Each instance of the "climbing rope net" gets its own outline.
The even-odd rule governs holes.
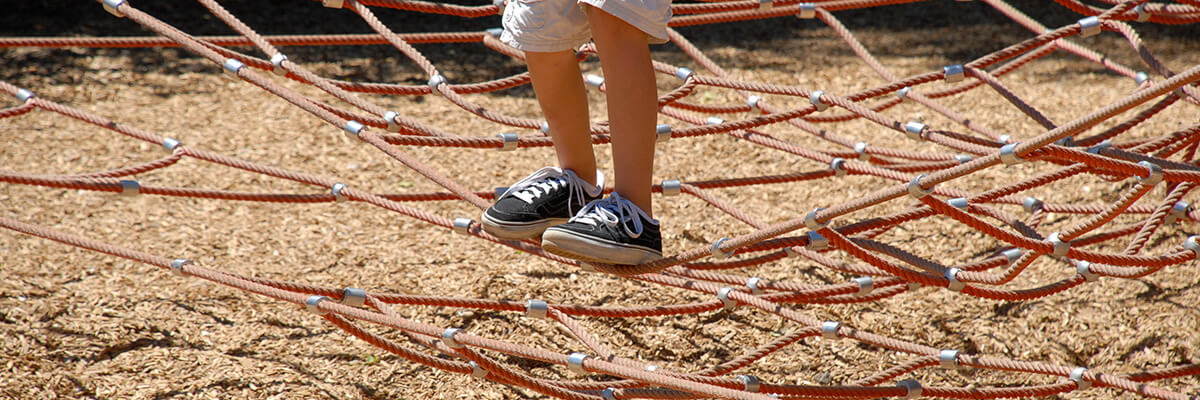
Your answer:
[[[527,73],[479,83],[450,83],[413,43],[477,43],[520,60],[522,53],[498,41],[496,31],[459,33],[396,33],[376,18],[370,6],[474,18],[496,14],[504,5],[465,6],[404,0],[323,0],[324,6],[350,10],[378,33],[373,35],[261,36],[213,0],[199,1],[240,36],[200,37],[182,32],[123,0],[103,0],[106,10],[158,33],[162,37],[0,38],[0,47],[127,47],[180,46],[220,66],[233,79],[248,82],[343,130],[352,140],[364,142],[447,190],[439,193],[379,194],[349,186],[332,178],[297,172],[219,154],[41,97],[2,80],[0,90],[15,97],[20,104],[0,110],[0,120],[40,110],[58,113],[131,138],[163,146],[170,156],[114,170],[76,175],[49,175],[0,170],[0,181],[10,184],[116,193],[259,202],[361,202],[462,234],[557,262],[711,296],[709,301],[626,307],[553,304],[534,299],[519,301],[410,295],[317,286],[245,276],[179,258],[155,255],[0,216],[3,228],[131,260],[303,306],[349,334],[414,363],[571,399],[664,398],[853,398],[904,397],[989,398],[1045,396],[1098,386],[1166,400],[1189,397],[1154,385],[1157,380],[1200,375],[1200,364],[1175,365],[1128,375],[937,348],[814,317],[801,310],[800,305],[870,303],[928,286],[985,299],[1024,301],[1059,293],[1102,278],[1136,279],[1195,259],[1200,253],[1198,238],[1164,238],[1178,243],[1154,255],[1143,251],[1165,224],[1197,221],[1199,216],[1183,198],[1200,182],[1195,156],[1200,142],[1200,122],[1159,136],[1130,138],[1130,133],[1170,108],[1200,106],[1200,65],[1173,72],[1146,47],[1130,23],[1185,24],[1200,22],[1200,1],[1161,3],[1104,0],[1104,9],[1071,0],[1056,0],[1084,17],[1076,23],[1049,29],[1001,0],[980,0],[1035,33],[1032,37],[976,59],[908,77],[896,76],[877,60],[833,14],[838,11],[914,2],[910,0],[849,0],[802,3],[792,0],[737,0],[673,5],[672,27],[789,16],[820,20],[888,84],[845,94],[736,79],[674,30],[670,40],[705,70],[700,72],[655,61],[656,71],[676,78],[677,85],[658,100],[662,116],[677,123],[658,126],[660,142],[723,134],[824,166],[814,170],[789,174],[688,182],[666,181],[653,189],[665,195],[689,194],[751,227],[751,231],[642,265],[582,264],[543,252],[535,241],[505,241],[483,233],[477,220],[434,215],[412,205],[419,201],[463,201],[484,210],[497,191],[474,191],[410,155],[413,147],[441,147],[507,150],[552,146],[545,123],[489,110],[464,95],[499,91],[530,83]],[[750,350],[694,371],[672,371],[623,355],[576,321],[582,317],[638,318],[699,313],[744,307],[791,322],[795,328]],[[1132,79],[1137,86],[1126,97],[1067,122],[1057,122],[1011,90],[1000,78],[1034,61],[1060,50],[1094,62],[1108,72]],[[796,385],[735,373],[805,338],[854,341],[911,357],[889,368],[840,386]],[[868,175],[894,183],[866,195],[773,223],[765,222],[710,194],[708,190],[827,179],[849,175]],[[275,46],[388,44],[416,63],[430,79],[426,85],[349,82],[325,78],[292,61]],[[436,326],[399,315],[395,308],[418,305],[522,313],[526,318],[550,320],[569,331],[587,351],[569,354],[498,340],[453,327]],[[173,166],[186,158],[323,188],[320,194],[254,193],[142,184],[129,177]],[[879,240],[887,231],[934,217],[946,218],[976,231],[995,251],[943,263]],[[390,110],[356,93],[408,96],[434,95],[491,122],[533,131],[527,135],[506,133],[493,137],[461,136]],[[974,122],[939,100],[972,90],[993,91],[1043,129],[1036,135],[1018,138]],[[939,387],[899,377],[935,367],[1062,377],[1055,383],[995,387]],[[1053,203],[1022,194],[1080,175],[1093,175],[1121,185],[1114,201],[1099,205]],[[734,271],[796,257],[857,277],[843,284],[807,284],[739,275]],[[896,133],[896,139],[933,144],[942,152],[914,152],[846,138],[823,125],[862,119]],[[977,192],[951,188],[949,184],[984,170],[1035,162],[1048,170]],[[1095,36],[1105,31],[1122,36],[1148,69],[1143,73],[1067,39]],[[1061,279],[1020,288],[1010,287],[1033,262],[1046,259],[1070,269]],[[903,103],[918,104],[957,124],[938,127],[889,117],[888,110]],[[546,379],[503,360],[502,355],[559,365],[589,379]],[[828,144],[825,149],[799,145],[762,131],[766,126],[784,126],[814,135]],[[688,100],[701,87],[728,91],[748,100],[743,104],[712,104]],[[278,82],[285,79],[311,85],[343,102],[335,105],[308,97]],[[841,222],[838,218],[885,203],[911,202],[886,215]],[[1069,225],[1051,233],[1039,232],[1053,214],[1080,216]],[[607,125],[592,126],[593,143],[608,143]],[[397,330],[404,338],[381,334],[362,326],[368,323]],[[801,99],[794,108],[768,102],[765,97]],[[253,45],[266,57],[260,58],[229,49]],[[587,83],[603,91],[603,78],[588,75]],[[594,48],[583,46],[580,61],[594,55]],[[729,121],[717,115],[750,115]],[[1146,196],[1163,186],[1162,196]]]

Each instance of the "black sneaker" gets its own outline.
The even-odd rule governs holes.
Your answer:
[[[544,167],[508,188],[482,215],[482,224],[485,231],[499,238],[518,240],[532,238],[541,234],[547,227],[567,222],[569,218],[591,201],[601,197],[604,180],[603,175],[597,172],[598,185],[593,185],[579,177],[572,170],[553,167]]]
[[[662,257],[661,235],[658,222],[652,219],[635,204],[614,192],[608,198],[592,201],[566,223],[548,228],[542,236],[543,249],[554,254],[582,261],[624,265],[637,265],[657,260]]]

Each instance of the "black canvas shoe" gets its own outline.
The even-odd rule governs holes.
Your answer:
[[[521,240],[539,236],[547,227],[564,223],[587,204],[601,196],[604,182],[603,175],[597,172],[597,185],[593,185],[579,177],[572,170],[553,167],[545,167],[524,178],[507,189],[482,215],[482,224],[485,231],[497,237],[506,239]]]
[[[548,228],[542,235],[542,246],[547,252],[582,261],[624,265],[637,265],[657,260],[662,257],[662,244],[658,221],[652,219],[635,204],[614,192],[607,198],[594,201],[590,203],[566,223]]]

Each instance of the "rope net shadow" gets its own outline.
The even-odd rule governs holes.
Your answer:
[[[1157,381],[1200,375],[1200,364],[1159,366],[1134,374],[1112,374],[1086,368],[937,348],[810,315],[804,305],[870,303],[927,287],[982,299],[1025,301],[1061,293],[1100,279],[1139,279],[1173,266],[1190,265],[1200,254],[1200,240],[1164,233],[1164,226],[1200,221],[1185,197],[1200,181],[1196,160],[1200,123],[1191,121],[1177,130],[1145,138],[1131,133],[1171,109],[1200,107],[1200,64],[1173,72],[1142,41],[1135,24],[1175,25],[1200,23],[1200,2],[1101,1],[1102,8],[1071,0],[1056,1],[1082,16],[1078,22],[1050,29],[1001,0],[979,0],[1033,33],[1029,38],[973,60],[904,78],[888,70],[836,16],[835,12],[916,2],[912,0],[771,1],[740,0],[674,4],[672,27],[784,17],[821,21],[887,84],[847,93],[737,79],[675,30],[670,41],[704,69],[698,72],[656,60],[654,68],[675,86],[660,97],[660,143],[721,134],[822,167],[794,173],[695,181],[664,181],[653,189],[664,196],[689,195],[746,225],[746,233],[688,249],[646,265],[582,264],[541,251],[536,241],[509,241],[487,235],[475,219],[429,213],[416,202],[459,201],[484,210],[497,192],[476,190],[412,155],[416,148],[518,149],[552,146],[543,122],[491,110],[466,95],[501,91],[530,83],[526,73],[475,83],[452,83],[413,44],[476,43],[519,60],[523,54],[496,39],[497,32],[396,33],[374,16],[372,7],[473,18],[495,15],[503,4],[472,6],[397,0],[324,0],[324,6],[356,13],[376,35],[262,36],[213,0],[198,1],[241,36],[192,36],[121,0],[103,0],[105,9],[157,33],[160,37],[0,38],[0,47],[181,47],[219,66],[228,75],[278,97],[381,152],[443,188],[443,192],[386,194],[359,189],[333,178],[298,172],[221,154],[37,96],[35,92],[0,80],[0,90],[16,98],[17,105],[0,109],[0,119],[47,110],[167,149],[169,156],[113,170],[73,175],[52,175],[0,170],[0,181],[9,184],[138,195],[281,203],[360,202],[460,234],[563,264],[702,294],[710,301],[625,307],[398,294],[310,285],[240,275],[180,258],[152,254],[1,216],[0,227],[126,259],[299,305],[353,336],[414,363],[568,399],[801,398],[843,399],[893,397],[993,398],[1046,396],[1098,387],[1164,400],[1198,398],[1156,385]],[[578,323],[578,318],[640,318],[703,313],[745,308],[786,321],[795,328],[754,348],[690,371],[672,371],[629,357]],[[1100,105],[1068,121],[1057,121],[1017,94],[1002,77],[1055,52],[1068,53],[1136,84],[1120,101]],[[845,385],[801,385],[770,381],[738,372],[803,340],[852,340],[907,359]],[[716,189],[838,179],[858,174],[892,182],[872,193],[778,221],[767,221],[711,194]],[[288,58],[277,46],[369,45],[391,45],[428,75],[428,84],[359,83],[325,78]],[[588,351],[573,354],[504,341],[402,316],[395,308],[417,306],[512,312],[561,325]],[[144,184],[131,177],[172,166],[189,159],[321,188],[321,193],[259,193]],[[359,93],[405,96],[434,96],[490,122],[533,131],[524,135],[470,136],[449,132],[378,104]],[[889,231],[937,218],[968,227],[993,244],[988,254],[924,257],[909,243],[885,240]],[[998,96],[1041,128],[1032,136],[990,129],[947,103],[946,99],[972,90]],[[1057,377],[1055,383],[1000,386],[935,386],[902,377],[933,368],[992,370],[1006,374]],[[1024,193],[1087,174],[1111,183],[1119,195],[1105,205],[1046,202]],[[813,284],[746,276],[745,270],[788,258],[798,258],[857,278],[841,284]],[[837,124],[852,121],[874,124],[904,140],[935,146],[936,152],[915,151],[856,140],[835,131]],[[1072,40],[1103,34],[1123,37],[1146,71],[1121,64]],[[951,187],[982,172],[1020,164],[1038,164],[1043,172],[1002,182],[982,192]],[[956,123],[941,127],[899,118],[890,111],[901,105],[918,106]],[[577,374],[576,379],[546,379],[511,362],[515,358],[554,364]],[[1062,266],[1061,280],[1029,283],[1021,274],[1037,261]],[[765,127],[783,127],[817,137],[825,146],[806,146],[766,131]],[[725,91],[747,100],[739,104],[715,104],[694,98],[701,88]],[[335,105],[299,93],[284,80],[314,87],[340,101]],[[593,125],[593,143],[608,143],[608,126]],[[884,204],[903,204],[897,211],[863,217]],[[404,339],[367,329],[370,324],[402,332]],[[1067,226],[1050,232],[1051,219],[1073,216]],[[581,62],[595,55],[589,44],[578,51]],[[1163,240],[1172,244],[1153,254],[1144,250]],[[263,58],[230,49],[252,45]],[[589,76],[587,82],[603,92],[603,77]]]

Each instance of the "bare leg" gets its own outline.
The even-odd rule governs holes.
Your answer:
[[[579,177],[595,185],[596,179],[596,162],[591,142],[588,104],[584,85],[574,51],[567,50],[559,52],[526,52],[527,62],[536,97],[549,125],[560,168],[573,170]]]
[[[652,217],[651,196],[657,105],[657,89],[646,35],[643,31],[612,15],[597,8],[590,8],[589,23],[601,61],[606,81],[608,114],[612,138],[615,191],[635,204]]]

